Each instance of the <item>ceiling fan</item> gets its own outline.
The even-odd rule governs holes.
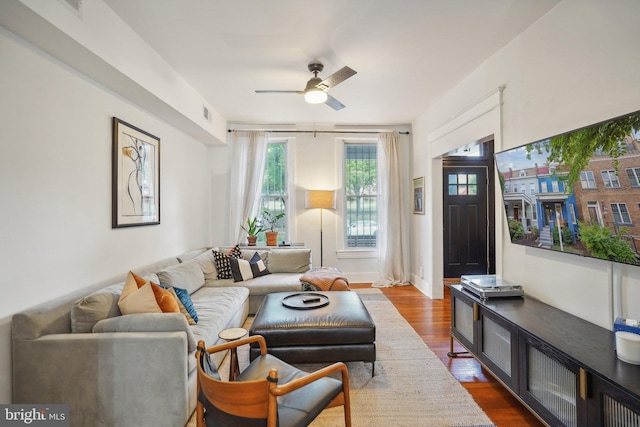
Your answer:
[[[308,69],[315,75],[307,83],[305,89],[300,91],[292,90],[256,90],[255,93],[291,93],[304,94],[306,102],[314,104],[324,103],[337,111],[346,106],[327,93],[329,89],[337,85],[347,79],[356,74],[356,71],[346,66],[336,72],[324,80],[317,76],[323,70],[324,66],[321,62],[313,62],[308,65]]]

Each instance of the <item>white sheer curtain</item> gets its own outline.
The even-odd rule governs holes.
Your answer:
[[[239,243],[246,236],[246,232],[240,226],[245,224],[247,219],[259,215],[259,209],[266,157],[267,137],[266,132],[254,131],[235,131],[232,135],[231,142],[230,191],[229,229],[228,233],[231,244]]]
[[[407,225],[405,215],[405,190],[402,180],[399,132],[386,132],[380,134],[378,140],[378,153],[379,181],[377,242],[378,246],[379,268],[379,279],[373,283],[373,287],[387,287],[409,284],[408,275],[408,260],[409,262],[407,235]]]

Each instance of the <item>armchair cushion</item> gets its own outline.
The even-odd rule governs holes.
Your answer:
[[[299,389],[278,397],[278,414],[279,424],[285,426],[308,426],[315,418],[342,390],[342,381],[329,377],[323,377]],[[278,384],[285,384],[296,379],[309,375],[309,373],[296,368],[269,354],[258,356],[240,375],[237,381],[250,381],[263,379],[269,375],[269,371],[273,368],[278,369]]]

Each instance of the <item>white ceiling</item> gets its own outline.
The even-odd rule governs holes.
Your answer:
[[[354,124],[390,124],[409,123],[489,57],[507,44],[557,4],[559,0],[216,0],[104,0],[119,15],[211,104],[226,120],[234,122],[284,124],[317,123]],[[301,90],[311,76],[306,65],[313,60],[320,60],[326,66],[320,77],[327,77],[347,64],[358,73],[330,90],[330,94],[347,106],[337,112],[325,105],[306,104],[300,94],[255,94],[256,89]]]

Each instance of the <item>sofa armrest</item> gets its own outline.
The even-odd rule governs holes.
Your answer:
[[[185,332],[187,336],[187,341],[188,345],[187,349],[189,353],[196,351],[196,341],[186,318],[182,313],[142,313],[140,314],[129,314],[101,320],[93,328],[93,333],[126,332]]]
[[[57,403],[70,405],[71,426],[153,425],[170,427],[184,424],[189,415],[188,357],[195,357],[187,352],[187,338],[183,332],[129,332],[123,333],[54,334],[43,336],[34,340],[13,340],[13,403]]]

